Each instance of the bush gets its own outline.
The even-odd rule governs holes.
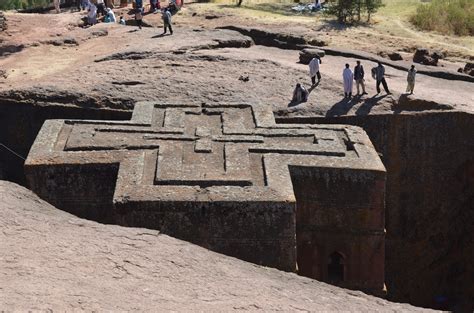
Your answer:
[[[474,0],[432,0],[432,2],[425,4],[421,4],[417,9],[416,14],[411,17],[411,22],[420,29],[431,31],[435,31],[444,34],[453,34],[461,36],[465,36],[474,35]]]
[[[41,7],[49,4],[52,1],[46,0],[0,0],[0,10],[19,9],[24,9],[37,7]]]

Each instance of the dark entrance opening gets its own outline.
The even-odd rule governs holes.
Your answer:
[[[338,252],[334,252],[329,256],[328,273],[328,281],[332,283],[336,283],[343,282],[344,280],[344,259],[343,255]]]

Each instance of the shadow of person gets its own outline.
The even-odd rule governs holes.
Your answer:
[[[385,94],[383,95],[375,95],[370,98],[367,98],[360,107],[356,110],[355,115],[368,115],[373,107],[378,104],[379,101],[389,95]]]
[[[344,115],[348,113],[349,111],[358,100],[358,99],[359,98],[355,97],[351,99],[348,98],[344,98],[332,106],[326,113],[326,117],[331,117]]]
[[[308,90],[308,97],[314,89],[316,89],[320,83],[319,80],[317,83],[311,86]]]
[[[172,34],[166,33],[162,33],[158,35],[156,35],[150,38],[161,38],[165,36],[169,36]]]

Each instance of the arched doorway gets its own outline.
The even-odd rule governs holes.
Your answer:
[[[336,283],[336,284],[344,281],[344,257],[341,253],[337,252],[333,252],[329,257],[327,268],[328,277],[328,281],[331,283]]]

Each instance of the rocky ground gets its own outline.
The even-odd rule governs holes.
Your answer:
[[[162,36],[160,15],[145,15],[145,22],[151,26],[138,31],[137,27],[100,24],[86,29],[79,27],[83,13],[41,14],[6,13],[8,28],[0,33],[0,141],[25,156],[45,118],[73,118],[124,119],[138,100],[157,100],[175,102],[255,102],[271,106],[279,117],[308,116],[321,123],[349,123],[364,127],[380,154],[387,169],[387,248],[386,269],[389,298],[434,307],[433,299],[439,295],[460,297],[472,307],[472,284],[467,278],[473,270],[470,254],[473,246],[469,228],[472,223],[473,177],[467,169],[474,168],[472,117],[474,110],[474,83],[418,74],[414,96],[403,95],[406,85],[406,71],[386,66],[387,80],[393,95],[375,95],[375,82],[368,76],[366,82],[369,95],[349,101],[343,99],[342,72],[345,63],[355,65],[356,56],[325,55],[321,69],[323,80],[311,93],[308,103],[289,105],[293,89],[297,81],[309,86],[308,66],[298,63],[299,51],[258,44],[263,38],[253,38],[236,31],[215,29],[227,26],[252,27],[279,34],[284,38],[374,52],[390,52],[396,48],[411,51],[416,43],[373,34],[366,28],[344,32],[329,27],[321,28],[287,22],[264,23],[254,18],[203,10],[203,4],[188,4],[174,19],[174,36]],[[253,287],[246,279],[241,293],[235,293],[231,283],[218,286],[230,292],[224,297],[217,293],[211,283],[193,285],[170,270],[177,270],[188,275],[198,263],[203,266],[198,273],[213,275],[212,281],[235,282],[236,276],[221,276],[234,265],[226,265],[215,274],[212,270],[217,256],[198,249],[186,257],[164,258],[153,243],[139,235],[142,231],[99,225],[77,220],[60,212],[43,216],[26,209],[34,204],[44,205],[16,187],[2,188],[0,205],[6,202],[7,188],[20,197],[15,206],[21,211],[1,210],[0,226],[9,225],[0,235],[0,248],[18,240],[7,259],[1,256],[0,275],[18,275],[4,278],[12,285],[0,285],[1,299],[9,309],[13,303],[36,304],[38,308],[47,308],[47,303],[68,310],[56,299],[69,299],[79,308],[107,308],[122,300],[116,309],[159,303],[170,309],[182,308],[169,299],[177,293],[170,287],[157,296],[146,293],[168,282],[181,281],[186,295],[177,300],[183,308],[188,308],[199,299],[203,310],[213,309],[217,302],[234,308],[233,295],[240,297],[235,307],[252,309],[281,307],[292,310],[302,306],[290,307],[289,303],[303,303],[303,308],[317,310],[312,305],[323,303],[331,305],[331,297],[313,289],[300,290],[307,280],[290,275],[295,283],[284,287],[270,285],[283,274],[265,269]],[[468,61],[470,52],[455,46],[444,45],[448,57],[437,70],[451,73]],[[371,298],[356,296],[357,302],[349,302],[345,292],[338,307],[327,306],[327,310],[352,309],[362,311],[389,310],[389,307],[358,307],[357,300],[372,305]],[[14,164],[15,171],[21,172],[21,160],[0,149],[0,175]],[[163,236],[157,236],[182,252],[191,247]],[[142,258],[123,248],[135,245],[150,252]],[[28,251],[32,256],[18,267],[12,263]],[[357,46],[351,37],[356,33],[364,34],[366,40]],[[143,282],[142,295],[133,294],[139,278]],[[254,290],[275,291],[274,295],[264,294],[257,300]],[[375,63],[362,58],[367,73]],[[99,253],[102,246],[107,251],[115,249],[117,256]],[[37,249],[31,246],[32,238],[47,238],[40,241]],[[65,219],[68,228],[74,229],[70,237],[60,222]],[[192,257],[201,256],[210,260],[201,264]],[[92,228],[103,237],[88,236]],[[406,63],[410,60],[409,52],[401,52]],[[84,269],[79,273],[68,270],[76,266]],[[103,302],[94,300],[93,294],[102,295]],[[162,281],[152,282],[150,271]],[[17,232],[17,238],[8,235],[10,228]],[[96,281],[90,277],[102,277],[103,285]],[[96,260],[100,267],[93,267],[89,260]],[[262,270],[250,265],[244,265],[255,271]],[[451,236],[445,229],[452,229],[456,234]],[[88,238],[83,243],[73,238]],[[46,255],[40,248],[52,251]],[[52,218],[50,224],[40,222]],[[35,274],[38,279],[28,281]]]
[[[0,307],[6,311],[31,310],[51,311],[90,310],[127,311],[131,310],[212,311],[242,310],[249,311],[322,311],[421,312],[425,310],[403,304],[393,303],[357,292],[342,289],[296,275],[258,266],[218,254],[148,229],[137,229],[106,225],[79,219],[55,208],[40,199],[27,189],[11,183],[0,181],[0,269]]]
[[[92,105],[128,109],[138,100],[159,99],[165,101],[256,101],[272,105],[275,111],[287,111],[294,86],[298,82],[309,85],[307,65],[298,63],[298,50],[290,50],[253,44],[253,39],[234,31],[213,29],[192,24],[192,15],[188,19],[185,13],[176,17],[174,36],[160,36],[161,28],[146,27],[139,31],[136,27],[102,24],[87,29],[79,28],[81,14],[76,12],[56,15],[24,14],[9,14],[9,28],[2,36],[5,45],[18,52],[3,52],[4,57],[0,59],[0,68],[4,74],[0,81],[0,92],[10,98],[28,97],[45,98],[51,93],[53,98],[49,102],[73,101],[73,93],[91,98]],[[322,83],[312,91],[308,102],[288,109],[299,115],[335,116],[345,114],[362,115],[370,113],[388,113],[398,110],[392,107],[406,87],[406,72],[387,67],[388,82],[393,96],[375,96],[375,83],[371,77],[367,77],[368,96],[347,101],[343,99],[342,72],[345,63],[355,65],[355,59],[335,56],[325,56],[321,70],[323,77]],[[444,109],[472,110],[474,99],[474,84],[419,75],[414,98],[443,104]],[[159,26],[159,15],[150,14],[144,18],[149,24]],[[363,61],[367,72],[375,63]]]

